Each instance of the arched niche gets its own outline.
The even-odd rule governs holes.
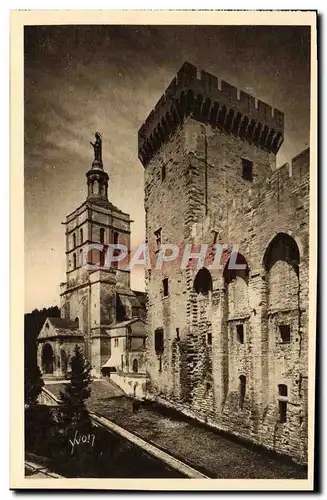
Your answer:
[[[213,286],[212,277],[210,272],[205,268],[201,268],[197,273],[194,280],[193,287],[197,295],[202,295],[207,296],[212,292]]]
[[[266,272],[267,302],[269,309],[277,310],[278,309],[295,309],[298,307],[299,281],[299,274],[300,254],[298,246],[293,237],[285,233],[278,233],[272,240],[266,249],[263,260],[263,266]]]
[[[246,260],[242,254],[237,253],[236,257],[232,256],[229,258],[224,268],[223,274],[225,289],[227,304],[227,316],[232,317],[236,315],[242,315],[248,312],[249,304],[248,290],[249,274],[249,267]]]

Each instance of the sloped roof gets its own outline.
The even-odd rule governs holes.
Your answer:
[[[78,323],[74,321],[56,317],[54,318],[47,318],[52,324],[54,327],[59,328],[63,328],[78,329]]]
[[[83,333],[79,330],[77,322],[61,318],[52,318],[48,317],[45,321],[38,336],[39,340],[43,339],[59,337],[83,337]]]
[[[144,308],[145,308],[146,304],[146,292],[134,290],[132,290],[140,305]]]
[[[109,329],[114,329],[123,328],[128,326],[136,322],[140,322],[144,323],[144,321],[140,318],[136,318],[129,319],[121,322],[114,325],[111,325]]]
[[[144,322],[141,318],[133,318],[110,326],[109,330],[112,330],[110,334],[111,337],[128,335],[127,334],[127,332],[120,332],[122,333],[114,332],[113,330],[122,329],[126,328],[129,326],[131,327],[131,331],[128,336],[134,337],[132,336],[139,337],[145,337],[146,335],[145,331],[144,330],[145,323]],[[133,329],[132,325],[138,323],[142,324],[141,329],[133,330]]]

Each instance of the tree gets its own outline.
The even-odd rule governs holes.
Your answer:
[[[37,399],[41,392],[44,384],[39,366],[33,366],[31,367],[25,367],[24,373],[25,377],[24,389],[25,389],[24,393],[25,397],[25,404],[29,406],[37,404]]]
[[[78,429],[82,430],[90,427],[90,421],[88,412],[86,408],[85,402],[90,395],[91,391],[90,383],[91,385],[91,367],[85,358],[81,347],[76,344],[74,351],[74,355],[71,359],[71,365],[70,382],[66,387],[64,392],[60,394],[61,401],[65,408],[64,411],[64,420],[68,428],[66,430],[70,431],[70,428]]]

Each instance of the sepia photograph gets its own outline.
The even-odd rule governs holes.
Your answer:
[[[29,12],[12,12],[11,94],[17,97],[11,111],[12,230],[19,244],[12,246],[22,267],[12,276],[13,289],[11,354],[12,386],[11,487],[30,489],[231,489],[313,489],[315,392],[317,203],[316,12],[184,12],[145,12]]]

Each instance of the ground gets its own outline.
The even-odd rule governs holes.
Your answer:
[[[247,447],[242,443],[193,422],[177,415],[165,415],[159,412],[150,405],[142,405],[137,412],[133,412],[132,400],[123,394],[121,390],[109,381],[93,381],[92,386],[92,393],[87,405],[90,410],[109,419],[122,427],[148,441],[210,477],[215,478],[233,479],[237,478],[262,479],[306,478],[306,473],[302,468],[292,464],[288,464],[254,448]],[[46,388],[58,396],[63,387],[58,384],[46,385]]]

